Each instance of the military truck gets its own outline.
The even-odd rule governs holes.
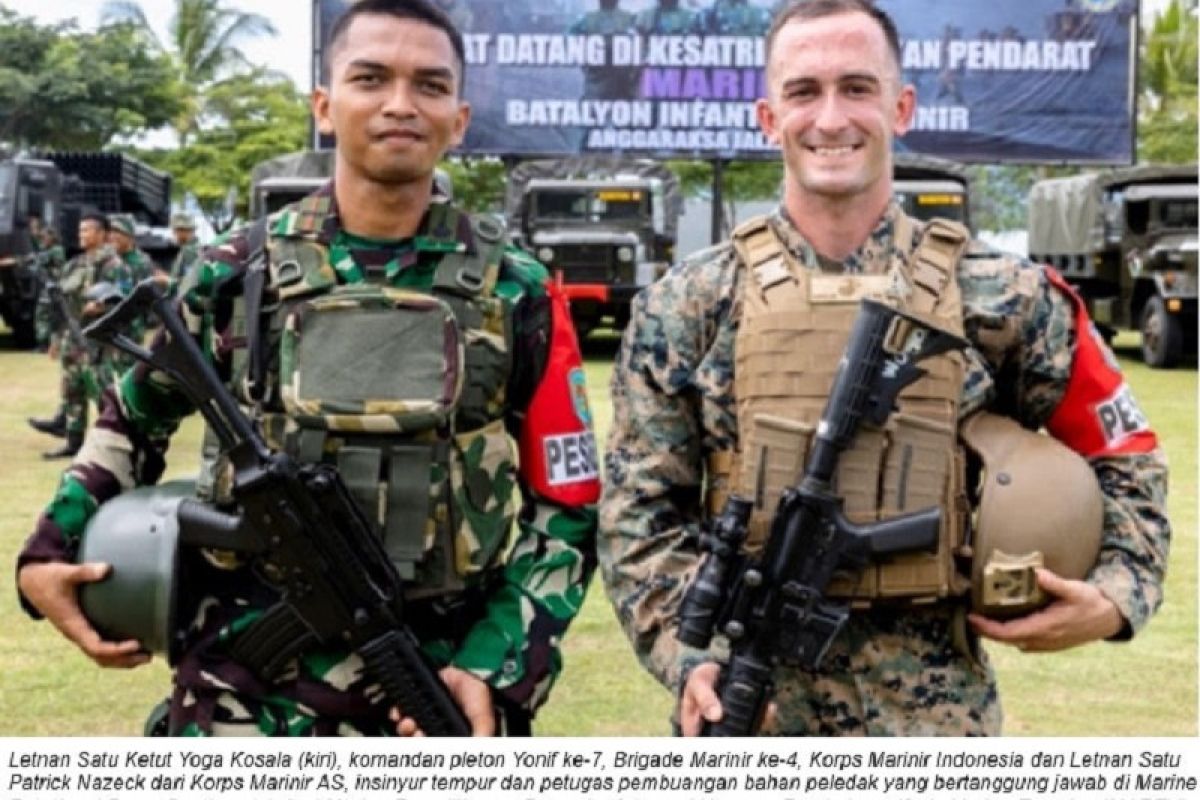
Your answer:
[[[1196,354],[1197,291],[1197,164],[1185,165],[1144,165],[1040,181],[1033,186],[1029,200],[1029,254],[1033,259],[1053,265],[1079,291],[1100,331],[1109,337],[1121,329],[1140,330],[1142,358],[1153,368],[1174,367],[1184,355]]]
[[[909,216],[924,220],[938,217],[960,222],[970,228],[970,182],[964,167],[956,162],[938,158],[909,153],[897,153],[894,158],[893,171],[893,194]]]
[[[659,277],[673,259],[679,218],[682,210],[682,195],[677,177],[663,165],[652,161],[591,156],[560,160],[536,160],[517,163],[509,172],[504,211],[512,240],[535,255],[565,289],[580,338],[605,322],[620,331],[628,322],[630,302],[637,291]]]
[[[130,213],[138,222],[138,244],[159,263],[169,263],[176,248],[169,238],[152,230],[152,226],[166,227],[170,217],[171,177],[123,154],[90,152],[45,152],[15,157],[0,162],[0,315],[12,332],[17,347],[32,347],[35,343],[34,313],[43,278],[26,257],[35,250],[29,229],[29,219],[35,216],[58,231],[59,239],[69,255],[78,250],[77,233],[79,220],[84,213]]]

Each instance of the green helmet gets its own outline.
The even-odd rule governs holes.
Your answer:
[[[166,654],[173,661],[177,642],[176,608],[179,593],[178,566],[179,526],[176,512],[181,501],[195,495],[195,482],[190,479],[134,489],[120,495],[103,504],[87,524],[78,555],[78,562],[104,562],[112,565],[112,573],[102,581],[84,584],[80,589],[79,600],[84,614],[100,634],[110,640],[137,639],[148,652]]]

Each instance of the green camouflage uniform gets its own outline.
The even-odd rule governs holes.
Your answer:
[[[44,347],[58,343],[62,327],[64,323],[59,319],[47,292],[43,289],[38,298],[35,313],[35,323],[36,339],[39,346]],[[39,248],[34,257],[36,261],[36,268],[42,275],[45,280],[60,280],[66,260],[64,249],[56,244],[46,248]]]
[[[696,16],[695,32],[701,34],[737,36],[763,36],[769,28],[772,16],[767,9],[752,5],[746,0],[714,0],[713,5]]]
[[[712,657],[681,645],[675,638],[677,606],[698,565],[697,537],[703,518],[704,461],[711,454],[732,450],[738,442],[733,373],[737,313],[734,300],[742,274],[734,249],[727,243],[694,254],[637,297],[612,378],[613,423],[606,452],[606,482],[601,507],[600,563],[610,597],[643,665],[675,692],[689,668]],[[995,678],[983,652],[976,664],[951,641],[956,604],[947,602],[917,611],[881,605],[853,614],[816,673],[785,665],[776,671],[780,731],[787,734],[997,734],[1002,727]],[[965,332],[972,343],[961,398],[960,415],[984,409],[1014,417],[1031,430],[1042,426],[1058,406],[1073,368],[1075,334],[1072,302],[1049,284],[1041,267],[973,245],[959,265],[958,281],[963,294]],[[1160,603],[1171,529],[1164,515],[1167,474],[1164,454],[1156,452],[1092,460],[1106,501],[1101,556],[1088,578],[1115,603],[1128,624],[1118,640],[1142,628]],[[823,262],[779,210],[770,222],[799,262],[815,269],[873,274],[885,271],[896,253],[891,230],[900,208],[893,205],[864,245],[841,264]]]
[[[59,331],[60,361],[62,369],[61,392],[62,406],[66,414],[66,429],[68,433],[81,433],[87,428],[89,412],[89,400],[98,402],[100,392],[114,377],[110,359],[101,351],[96,363],[92,363],[87,351],[66,334],[64,321]],[[90,254],[86,252],[78,254],[63,267],[59,284],[71,313],[82,327],[92,321],[82,316],[88,290],[99,282],[119,282],[127,271],[122,263],[109,248],[102,247]]]
[[[501,463],[491,475],[472,459],[482,457],[469,447],[462,456],[471,482],[454,494],[455,513],[476,533],[492,525],[490,502],[474,503],[478,495],[508,494],[515,485],[523,499],[514,530],[501,529],[491,557],[508,559],[464,578],[464,591],[406,603],[407,620],[433,660],[466,669],[489,685],[499,706],[528,716],[544,701],[562,665],[558,642],[581,605],[594,567],[595,505],[561,503],[534,492],[526,464]],[[276,600],[275,590],[257,579],[254,565],[191,550],[184,567],[192,585],[203,587],[176,671],[170,730],[185,735],[282,735],[385,734],[393,732],[380,689],[365,676],[360,657],[337,648],[307,651],[275,684],[264,683],[226,655],[232,639]],[[89,437],[19,557],[19,563],[72,559],[87,520],[99,504],[128,487],[156,483],[163,470],[168,438],[191,408],[187,399],[140,363],[106,397],[102,435]],[[427,292],[446,253],[469,252],[476,242],[469,218],[445,201],[435,199],[415,238],[391,242],[366,240],[343,231],[328,188],[270,217],[272,248],[301,233],[328,256],[316,275],[329,286],[370,281]],[[506,245],[491,303],[512,342],[509,377],[485,403],[492,420],[517,438],[530,423],[524,412],[549,371],[547,355],[553,327],[545,268],[521,251]],[[244,270],[248,247],[243,230],[208,250],[181,302],[185,318],[221,369],[235,365],[245,344],[232,338],[232,324],[213,290]],[[282,418],[276,398],[263,411]],[[265,425],[268,440],[278,441],[280,433]],[[590,431],[583,405],[574,411]],[[565,330],[576,348],[568,317]],[[482,339],[467,346],[490,348]],[[477,486],[480,476],[493,485]]]
[[[192,268],[199,260],[201,253],[201,246],[197,240],[193,239],[179,248],[170,270],[170,277],[177,283],[183,281]]]

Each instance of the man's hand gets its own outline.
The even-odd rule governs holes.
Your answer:
[[[1124,621],[1115,604],[1094,586],[1083,581],[1065,579],[1046,569],[1037,569],[1038,586],[1054,599],[1048,606],[1023,617],[1002,622],[970,613],[969,619],[975,631],[984,637],[1015,646],[1025,652],[1048,652],[1066,649],[1113,636],[1123,628]]]
[[[456,667],[448,666],[439,671],[439,676],[446,685],[452,697],[462,710],[472,728],[471,736],[494,737],[496,726],[490,689],[487,684],[470,673]],[[402,710],[394,707],[390,713],[391,720],[396,723],[397,733],[401,736],[425,736],[413,718],[403,716]]]
[[[720,671],[720,664],[709,662],[695,667],[689,675],[680,699],[679,712],[679,722],[682,735],[691,737],[700,735],[703,722],[716,723],[722,718],[723,710],[716,689],[716,685]]]
[[[140,643],[132,639],[119,642],[105,641],[82,613],[77,600],[77,590],[81,584],[103,580],[111,570],[110,565],[101,563],[76,564],[57,562],[27,564],[18,573],[18,585],[23,596],[36,608],[69,640],[77,646],[98,665],[105,667],[132,668],[149,662],[152,656],[142,649]]]

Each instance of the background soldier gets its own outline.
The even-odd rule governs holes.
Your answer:
[[[196,223],[191,214],[184,212],[177,212],[172,214],[170,222],[173,235],[179,249],[171,266],[169,273],[170,278],[177,283],[182,282],[191,269],[199,259],[201,251],[200,244],[196,237]]]
[[[1042,427],[1087,459],[1103,494],[1099,557],[1084,581],[1037,569],[1036,582],[1052,601],[1043,609],[1004,623],[965,613],[963,578],[951,579],[948,593],[920,606],[886,563],[836,595],[859,603],[815,671],[784,664],[774,670],[778,728],[788,734],[997,734],[1002,724],[996,682],[977,634],[1033,652],[1064,649],[1100,639],[1125,640],[1142,628],[1160,603],[1170,531],[1165,515],[1166,463],[1144,418],[1130,410],[1128,430],[1103,425],[1096,406],[1119,396],[1136,408],[1111,353],[1095,333],[1079,300],[1054,272],[967,241],[966,230],[937,226],[956,247],[948,257],[926,259],[929,227],[905,216],[891,196],[892,138],[906,132],[914,118],[915,92],[901,81],[898,35],[889,17],[865,0],[817,0],[790,5],[775,19],[767,40],[767,98],[758,102],[759,121],[767,137],[783,149],[786,190],[778,212],[740,225],[730,243],[696,254],[637,297],[613,373],[613,421],[608,447],[600,558],[610,597],[642,662],[666,685],[680,692],[679,721],[685,735],[721,718],[716,653],[683,647],[676,638],[679,603],[698,565],[697,535],[728,486],[750,498],[759,470],[738,468],[755,455],[747,441],[779,443],[765,434],[769,420],[783,418],[773,430],[800,431],[820,413],[861,292],[913,310],[928,301],[944,326],[960,326],[972,346],[941,365],[950,377],[914,384],[902,398],[911,431],[938,432],[923,463],[940,466],[947,480],[930,479],[945,523],[962,531],[969,497],[946,465],[968,457],[955,429],[981,409],[1017,420],[1006,435],[1011,443]],[[888,473],[877,480],[850,477],[836,484],[853,520],[887,518]],[[862,464],[885,464],[879,452],[887,438],[862,435],[852,445]],[[1090,532],[1082,525],[1053,531],[1083,546]],[[942,546],[937,561],[953,572],[962,553]],[[901,595],[889,601],[873,590],[882,585]],[[1042,500],[1048,512],[1059,498],[1050,493]],[[899,420],[886,435],[900,438]]]
[[[166,275],[154,262],[152,258],[137,246],[135,220],[130,214],[112,214],[109,219],[110,230],[108,239],[111,247],[127,268],[116,285],[123,294],[128,294],[134,285],[151,276],[155,276],[165,283]]]
[[[527,731],[530,714],[545,700],[560,667],[559,641],[581,604],[594,564],[595,501],[599,492],[594,452],[580,358],[566,303],[537,261],[507,244],[500,225],[462,212],[434,190],[434,168],[445,152],[463,139],[471,111],[460,95],[464,64],[462,38],[441,13],[422,0],[365,0],[349,7],[332,31],[327,52],[329,84],[314,91],[313,111],[321,132],[337,136],[335,178],[320,191],[270,217],[269,227],[239,231],[207,252],[194,287],[179,301],[187,320],[273,444],[303,462],[319,458],[337,465],[412,591],[404,615],[477,734]],[[387,706],[358,654],[336,648],[311,648],[289,666],[281,683],[265,683],[229,655],[230,642],[278,596],[256,559],[192,553],[185,578],[203,591],[186,598],[179,626],[187,635],[175,667],[169,730],[176,734],[285,735],[415,733],[415,722]],[[75,597],[77,584],[105,577],[107,564],[70,564],[87,519],[79,510],[107,500],[123,488],[158,480],[168,439],[188,405],[178,390],[141,364],[105,399],[103,435],[87,440],[86,455],[69,470],[19,558],[19,588],[30,612],[46,616],[92,659],[103,666],[134,667],[150,659],[136,641],[104,641],[80,613]],[[237,296],[251,248],[248,238],[269,231],[269,257],[290,263],[263,292],[270,336],[245,345],[232,335]],[[297,317],[309,325],[321,308],[337,307],[336,332],[296,347]],[[215,500],[229,500],[223,460],[204,466]],[[270,367],[261,376],[242,367],[252,346]],[[424,409],[445,408],[446,420],[432,428]],[[568,444],[576,456],[567,463],[552,456]],[[232,289],[232,295],[212,296],[217,285]],[[296,358],[280,359],[285,343]]]
[[[65,333],[65,321],[61,321],[57,338],[50,341],[49,356],[60,361],[63,370],[60,386],[61,405],[59,413],[52,419],[29,419],[29,424],[37,430],[66,440],[61,448],[42,454],[48,459],[72,457],[80,450],[88,423],[89,399],[98,401],[97,388],[105,383],[110,371],[104,362],[93,363],[87,349],[81,346]],[[126,268],[107,246],[108,220],[103,214],[87,214],[79,222],[79,245],[83,250],[63,267],[59,284],[72,316],[84,326],[104,311],[102,304],[87,300],[88,292],[98,283],[119,281]]]

